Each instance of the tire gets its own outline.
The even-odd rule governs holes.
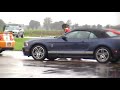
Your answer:
[[[111,59],[110,62],[113,63],[117,63],[120,59]]]
[[[21,37],[19,33],[16,35],[16,38],[20,38]]]
[[[110,61],[111,57],[111,53],[109,49],[105,47],[101,47],[97,48],[95,52],[95,56],[96,60],[100,63],[108,63]]]
[[[18,34],[17,36],[16,34],[16,38],[19,38]]]
[[[46,55],[46,50],[44,46],[40,45],[38,45],[34,46],[31,50],[31,54],[35,61],[36,60],[39,61],[37,60],[41,61],[45,59]]]
[[[2,51],[4,50],[0,50],[0,53],[4,52]]]
[[[24,38],[24,35],[22,33],[21,38]]]

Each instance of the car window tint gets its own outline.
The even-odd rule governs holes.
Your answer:
[[[92,39],[93,38],[97,38],[97,36],[95,34],[91,33],[90,34],[89,38]]]
[[[66,34],[67,39],[68,38],[77,39],[87,39],[89,37],[90,33],[91,32],[85,31],[73,31],[73,32]]]
[[[75,32],[71,32],[67,34],[66,35],[67,38],[77,38],[76,35],[77,35],[77,31],[73,31]]]
[[[118,34],[116,34],[110,31],[105,32],[111,37],[118,36]]]

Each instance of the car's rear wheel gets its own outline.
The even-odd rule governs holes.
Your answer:
[[[40,61],[45,59],[46,55],[46,50],[44,46],[40,45],[35,45],[31,50],[31,54],[35,61],[36,60],[40,60]]]
[[[0,50],[0,53],[4,52],[2,51],[4,50]]]
[[[95,56],[96,60],[100,63],[105,63],[109,62],[111,57],[111,53],[109,49],[105,47],[101,47],[97,48],[95,52]]]

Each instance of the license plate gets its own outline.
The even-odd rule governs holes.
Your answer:
[[[11,42],[7,42],[7,47],[11,47],[12,46]]]

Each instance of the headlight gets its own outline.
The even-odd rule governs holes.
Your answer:
[[[24,42],[24,46],[28,46],[28,42]]]

